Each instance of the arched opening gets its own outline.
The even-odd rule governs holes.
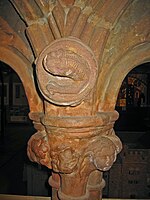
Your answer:
[[[120,88],[116,105],[116,110],[119,112],[120,116],[118,120],[115,125],[115,128],[116,132],[124,132],[135,133],[136,137],[137,139],[139,133],[140,137],[143,133],[147,139],[145,137],[145,144],[144,141],[144,137],[140,138],[139,141],[141,138],[141,144],[139,145],[143,145],[143,148],[149,148],[150,146],[150,136],[148,140],[150,125],[150,64],[149,62],[140,65],[136,67],[128,73],[123,82]]]
[[[35,133],[32,123],[28,116],[29,110],[28,100],[27,100],[23,85],[20,78],[17,74],[10,66],[3,62],[0,62],[0,193],[6,194],[27,195],[42,195],[48,193],[48,189],[46,188],[44,184],[48,177],[48,173],[44,167],[39,169],[38,164],[34,164],[28,160],[26,151],[27,147],[27,143],[31,135]],[[40,178],[42,179],[37,181],[40,183],[43,190],[42,194],[42,190],[36,191],[38,190],[34,186],[32,179],[36,179]],[[35,173],[35,177],[31,176]]]
[[[1,129],[0,130],[0,162],[0,193],[13,194],[25,194],[25,182],[23,182],[23,173],[24,163],[26,158],[25,153],[26,144],[29,138],[33,132],[33,127],[32,129],[31,123],[28,117],[29,109],[28,102],[24,90],[23,86],[20,79],[14,70],[9,66],[3,62],[0,62],[0,73],[1,77],[0,82],[0,108],[1,112],[0,119],[1,123],[0,124]]]
[[[120,118],[116,122],[115,127],[115,131],[123,143],[123,147],[122,151],[118,156],[116,161],[112,167],[109,171],[104,173],[104,177],[106,177],[106,187],[103,194],[108,197],[113,198],[137,198],[144,199],[149,196],[149,182],[150,178],[149,163],[150,155],[149,151],[150,147],[150,63],[148,62],[136,67],[129,72],[122,83],[118,97],[116,105],[116,110],[120,113]]]

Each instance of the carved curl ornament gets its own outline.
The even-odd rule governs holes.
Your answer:
[[[39,87],[44,97],[49,101],[55,104],[62,105],[70,105],[74,106],[81,103],[82,100],[86,98],[86,97],[93,88],[95,84],[97,77],[97,69],[98,69],[96,60],[93,53],[89,47],[84,44],[77,38],[69,37],[71,38],[63,38],[56,40],[52,43],[46,48],[42,52],[37,60],[36,65],[37,76]]]

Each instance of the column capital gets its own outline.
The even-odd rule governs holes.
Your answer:
[[[72,195],[72,199],[76,199],[76,192],[82,197],[84,197],[87,195],[87,191],[84,185],[87,185],[88,179],[91,173],[98,169],[101,172],[105,171],[110,169],[113,163],[116,159],[116,156],[120,151],[122,147],[119,138],[115,134],[113,129],[114,123],[118,117],[118,113],[116,111],[112,112],[104,112],[98,113],[94,116],[90,116],[82,117],[84,116],[60,117],[54,117],[46,115],[40,115],[40,122],[44,128],[44,130],[40,131],[33,135],[29,141],[28,150],[28,154],[31,160],[38,162],[46,166],[56,172],[60,174],[62,181],[61,189],[59,189],[60,199],[65,199],[67,200],[66,195]],[[81,188],[81,191],[71,192],[70,185],[80,184]],[[70,193],[68,193],[68,190],[62,186],[64,184],[69,189]],[[88,199],[87,196],[84,200]],[[97,187],[98,183],[97,185],[93,187]]]

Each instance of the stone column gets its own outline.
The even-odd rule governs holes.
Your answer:
[[[115,134],[113,129],[114,123],[118,117],[118,113],[116,111],[110,112],[103,112],[93,111],[94,88],[96,83],[98,71],[97,63],[93,53],[90,48],[84,45],[79,39],[71,37],[57,40],[45,49],[43,51],[37,60],[37,76],[39,88],[45,99],[44,102],[44,113],[35,114],[31,112],[30,117],[34,122],[37,133],[30,138],[28,145],[28,155],[31,160],[42,164],[53,170],[52,177],[50,177],[49,182],[53,189],[52,200],[100,200],[102,197],[102,190],[105,185],[105,183],[102,177],[104,171],[108,170],[116,159],[116,155],[121,151],[121,143],[119,139]]]

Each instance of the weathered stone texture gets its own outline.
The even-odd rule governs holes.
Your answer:
[[[31,160],[46,166],[53,170],[52,177],[48,180],[53,189],[53,200],[97,200],[102,198],[102,190],[105,184],[103,178],[103,171],[107,170],[112,166],[117,154],[121,151],[121,142],[114,132],[113,127],[119,115],[114,110],[119,89],[124,78],[131,69],[144,62],[150,61],[150,28],[149,24],[150,18],[150,7],[149,0],[121,0],[109,0],[105,1],[101,0],[82,1],[74,0],[56,0],[52,1],[40,0],[1,0],[0,5],[1,18],[0,23],[0,60],[11,66],[18,74],[22,81],[29,102],[30,112],[30,119],[33,120],[34,126],[37,131],[30,139],[28,145],[28,155]],[[17,26],[15,23],[17,19]]]

